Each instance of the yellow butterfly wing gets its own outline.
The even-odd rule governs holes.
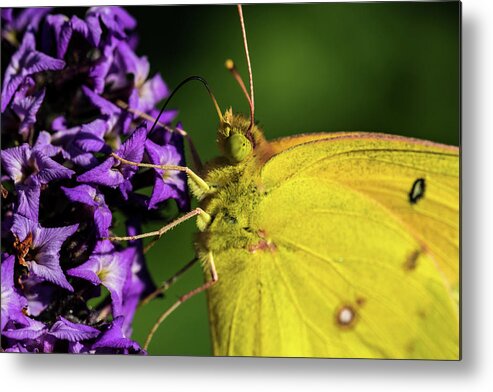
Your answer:
[[[215,355],[235,355],[459,359],[458,274],[459,209],[458,192],[458,149],[417,140],[373,134],[321,134],[309,141],[304,135],[295,140],[273,142],[281,152],[269,160],[260,171],[259,186],[266,192],[251,218],[254,226],[265,234],[264,245],[254,252],[244,249],[227,249],[215,255],[220,281],[208,294]]]

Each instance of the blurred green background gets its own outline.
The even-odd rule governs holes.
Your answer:
[[[460,124],[459,58],[460,54],[460,5],[456,2],[430,3],[355,3],[252,5],[243,6],[255,84],[256,117],[269,139],[304,132],[329,131],[375,131],[405,135],[458,145]],[[241,32],[236,6],[144,6],[126,8],[137,18],[140,38],[138,53],[149,57],[153,73],[159,71],[171,88],[190,75],[201,75],[208,81],[223,109],[231,105],[235,111],[248,113],[248,107],[239,87],[224,67],[224,61],[231,56],[243,76],[247,78]],[[183,355],[209,355],[211,351],[205,295],[201,294],[185,304],[171,315],[158,331],[149,349],[150,354]],[[196,82],[182,88],[170,106],[180,109],[180,119],[193,138],[204,161],[216,156],[215,133],[218,119],[205,90]],[[149,267],[156,282],[167,279],[194,257],[193,245],[194,222],[190,221],[167,233],[148,254]],[[155,319],[182,294],[204,282],[200,267],[196,266],[169,291],[165,299],[156,300],[137,312],[133,338],[142,343]]]

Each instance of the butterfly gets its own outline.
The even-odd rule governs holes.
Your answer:
[[[254,120],[254,96],[252,75],[242,9],[238,6],[249,73],[249,93],[232,61],[226,64],[242,88],[250,105],[250,117],[235,114],[230,108],[223,114],[216,103],[220,124],[217,135],[221,156],[209,162],[197,173],[188,168],[165,168],[186,171],[192,193],[199,201],[199,207],[162,230],[159,235],[186,219],[196,217],[199,230],[195,243],[197,258],[202,261],[207,277],[206,284],[185,295],[159,319],[148,338],[147,346],[158,325],[180,304],[199,292],[207,292],[214,355],[297,357],[459,359],[459,148],[421,140],[384,134],[348,132],[304,134],[268,141]]]

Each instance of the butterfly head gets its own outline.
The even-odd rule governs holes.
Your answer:
[[[263,134],[256,125],[250,126],[250,118],[237,114],[233,114],[231,107],[225,112],[220,126],[218,132],[217,139],[219,147],[223,154],[232,164],[236,164],[242,162],[253,154],[257,146],[264,142]]]

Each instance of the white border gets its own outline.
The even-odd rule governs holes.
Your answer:
[[[396,391],[402,392],[441,391],[488,391],[493,384],[493,259],[492,255],[493,233],[492,227],[493,215],[493,125],[491,120],[493,108],[493,41],[492,0],[464,0],[463,5],[463,178],[463,203],[462,207],[463,227],[463,362],[323,360],[155,357],[151,358],[105,357],[79,357],[64,355],[41,356],[0,354],[0,383],[2,391],[17,391],[30,389],[37,392],[51,390],[89,391],[93,390],[120,391],[173,391],[190,390],[239,391],[273,390],[296,391],[346,391],[377,392]],[[136,4],[136,1],[48,1],[2,0],[2,6],[59,5]],[[145,0],[143,4],[164,4],[162,0]],[[180,3],[202,3],[197,1],[180,1]]]

